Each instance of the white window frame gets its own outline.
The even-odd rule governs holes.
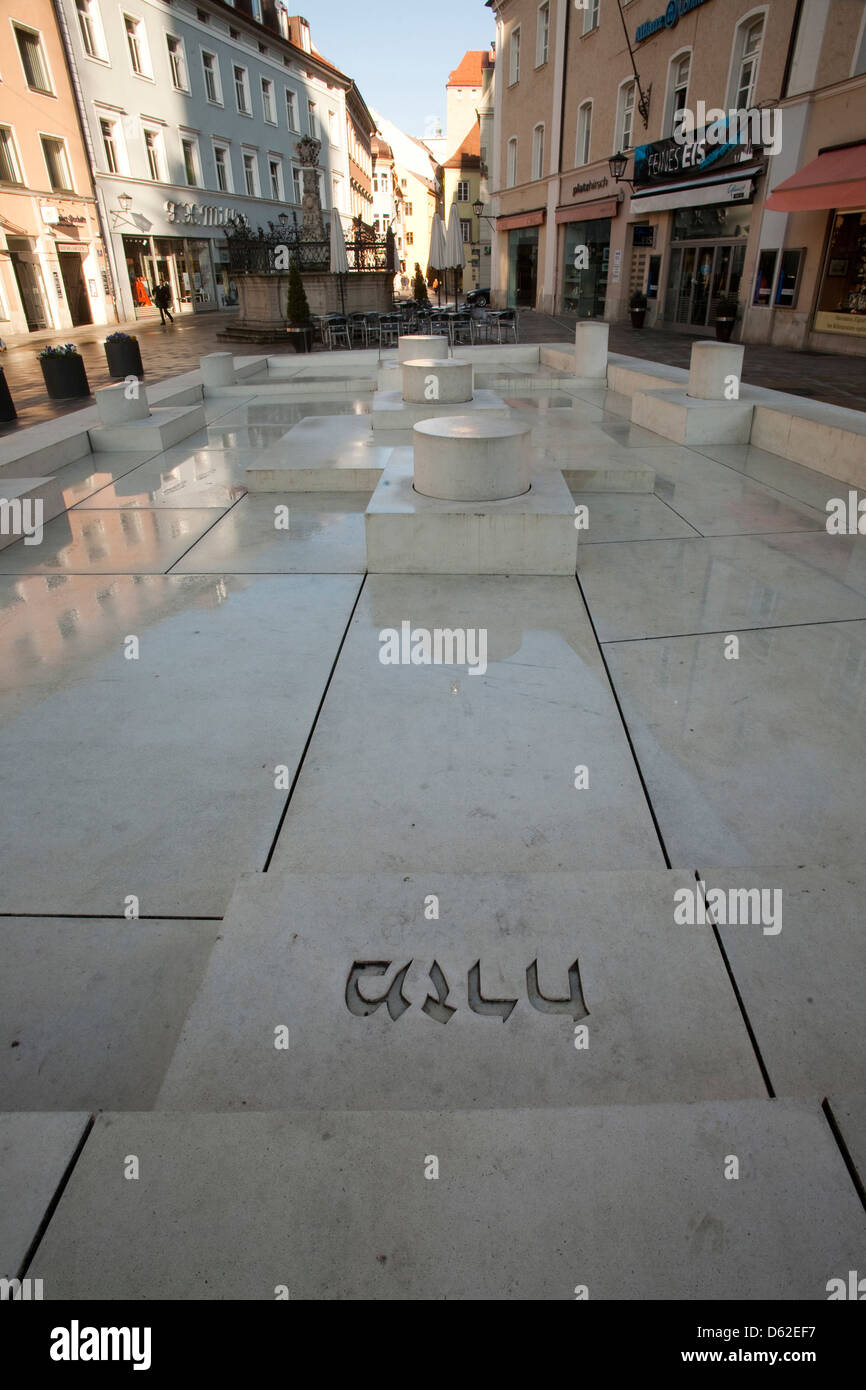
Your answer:
[[[109,58],[98,0],[74,0],[79,33],[83,52],[87,59],[109,65]],[[85,25],[82,13],[86,13],[90,27],[91,39],[97,52],[89,52]]]
[[[247,196],[260,197],[261,193],[260,173],[258,155],[258,151],[247,149],[242,149],[243,191]],[[247,177],[248,169],[247,160],[252,160],[252,170],[254,174],[254,191],[249,190]]]
[[[234,193],[234,185],[231,154],[231,143],[223,139],[216,139],[212,141],[214,165],[215,187],[221,192]],[[219,170],[220,166],[217,157],[218,150],[225,156],[222,167],[226,177],[226,187],[222,188],[219,179]]]
[[[291,164],[293,202],[298,205],[302,205],[303,199],[303,172],[301,167],[295,164]]]
[[[118,174],[128,174],[129,168],[121,120],[112,112],[102,111],[97,108],[96,112],[103,155],[106,168],[109,173]],[[111,140],[116,165],[116,169],[111,169],[109,159],[105,133],[102,125],[110,126]]]
[[[185,186],[193,188],[200,188],[204,186],[198,138],[191,132],[181,129],[179,133],[181,148],[181,160],[184,172],[184,178]],[[193,171],[196,180],[190,183],[186,166],[186,157],[184,149],[185,144],[191,146]]]
[[[142,128],[145,151],[145,164],[148,172],[146,176],[149,182],[160,183],[166,182],[166,173],[167,169],[163,134],[162,129],[156,126],[143,124]],[[148,135],[154,137],[152,148],[156,159],[158,177],[154,177],[151,169],[148,151]]]
[[[55,133],[39,130],[38,134],[40,146],[47,176],[47,185],[53,193],[59,194],[66,193],[72,193],[76,192],[73,178],[72,167],[65,137]],[[47,139],[60,145],[61,155],[69,182],[64,186],[55,188],[51,181],[50,171],[44,143]]]
[[[512,86],[519,82],[520,70],[521,26],[517,23],[511,31],[509,37],[509,72],[508,85]]]
[[[190,92],[189,67],[184,39],[179,35],[166,32],[166,48],[173,90],[187,94]],[[170,41],[175,41],[179,46],[179,54],[183,80],[183,85],[179,84],[176,77],[174,56],[171,50]]]
[[[457,203],[469,203],[470,184],[469,180],[461,179],[457,182],[456,199]]]
[[[127,54],[132,75],[147,81],[154,82],[153,71],[145,22],[142,17],[122,10],[121,15]],[[140,70],[135,67],[133,59],[133,48],[132,37],[127,26],[127,21],[131,21],[136,27],[135,39],[139,60],[142,66]]]
[[[624,80],[619,86],[617,95],[615,141],[614,153],[627,153],[634,148],[634,121],[636,110],[636,99],[637,95],[635,78],[631,77]],[[628,143],[626,143],[625,128],[627,114],[630,118]],[[627,105],[626,96],[631,89],[631,104]]]
[[[533,182],[544,178],[545,134],[545,125],[542,121],[533,126],[532,139],[532,161],[531,176]]]
[[[331,108],[328,108],[328,136],[331,147],[338,149],[342,149],[340,138],[340,126],[339,113]]]
[[[585,35],[595,30],[599,27],[600,17],[600,0],[587,0],[586,8],[584,9],[583,20],[583,34]]]
[[[269,152],[267,157],[268,161],[268,178],[269,192],[273,202],[285,203],[284,188],[283,163],[282,157],[274,152]],[[277,189],[274,193],[273,184],[273,176],[274,166],[276,166],[277,174]]]
[[[583,167],[591,162],[592,127],[593,119],[593,100],[582,101],[578,109],[578,117],[576,139],[575,167]]]
[[[535,66],[540,67],[547,63],[549,58],[550,8],[549,0],[545,0],[538,8],[537,15],[536,52]]]
[[[292,133],[300,133],[298,98],[298,94],[292,89],[287,87],[285,90],[285,100],[287,127]]]
[[[315,100],[308,98],[307,103],[307,109],[309,133],[312,138],[318,139],[319,116],[318,105]]]
[[[662,138],[668,138],[674,135],[674,122],[676,111],[674,104],[676,93],[679,89],[679,84],[675,83],[675,70],[684,58],[688,58],[688,73],[685,85],[685,97],[684,106],[688,106],[688,94],[691,83],[693,53],[690,46],[680,50],[671,57],[668,65],[663,125],[661,132]]]
[[[273,79],[264,75],[260,75],[260,89],[262,106],[263,120],[266,124],[277,126],[275,102],[274,98],[275,84]],[[270,115],[267,113],[270,108]]]
[[[10,154],[10,162],[18,174],[18,180],[5,183],[6,187],[15,187],[24,186],[25,178],[13,126],[5,122],[0,122],[0,130],[8,131],[9,141],[8,149]]]
[[[201,49],[200,52],[205,94],[206,99],[209,104],[223,106],[224,102],[219,58],[217,54],[209,50]],[[209,71],[213,78],[216,95],[211,97],[208,91],[208,77]],[[209,70],[205,62],[205,57],[213,58],[213,68]]]
[[[42,95],[56,95],[56,90],[41,31],[13,18],[12,25],[15,45],[27,89]],[[36,38],[37,43],[39,62],[44,73],[47,85],[45,88],[32,86],[28,79],[20,44],[18,38],[18,33],[24,33]]]
[[[761,37],[755,58],[750,88],[749,100],[745,104],[745,109],[754,106],[761,61],[767,34],[767,24],[768,14],[767,7],[762,7],[749,12],[741,17],[736,26],[732,48],[728,84],[728,108],[743,109],[743,104],[738,101],[742,71],[745,60],[745,44],[747,35],[754,25],[761,22]]]
[[[252,110],[248,69],[241,64],[232,62],[232,81],[235,98],[236,110],[238,114],[252,117]],[[239,101],[238,80],[238,73],[242,74],[241,86],[246,104],[242,107]]]
[[[511,188],[517,186],[518,154],[518,140],[516,136],[513,136],[508,139],[506,147],[506,188]]]

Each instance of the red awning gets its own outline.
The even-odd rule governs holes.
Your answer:
[[[786,212],[854,208],[866,205],[866,142],[857,145],[825,152],[775,188],[765,202],[767,209]]]
[[[509,230],[540,225],[544,223],[546,216],[546,209],[539,209],[528,212],[502,216],[497,219],[497,230]]]

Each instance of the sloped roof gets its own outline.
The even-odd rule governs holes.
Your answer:
[[[468,169],[480,167],[481,160],[480,129],[480,123],[476,121],[456,151],[445,163],[443,167],[448,168],[463,168]]]
[[[449,74],[447,87],[481,87],[483,69],[492,65],[493,58],[490,50],[472,50],[465,53],[458,67]]]

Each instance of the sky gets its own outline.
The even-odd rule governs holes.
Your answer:
[[[410,135],[421,137],[430,132],[429,119],[438,117],[445,127],[445,83],[466,50],[487,48],[495,37],[494,15],[481,0],[436,0],[430,5],[405,0],[304,0],[303,16],[309,21],[312,41],[325,58],[354,79],[365,101]]]

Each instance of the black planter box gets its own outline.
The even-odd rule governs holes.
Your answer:
[[[729,342],[732,336],[735,324],[735,318],[717,318],[715,322],[715,336],[718,341]]]
[[[0,366],[0,421],[5,422],[11,421],[17,418],[17,413],[11,397],[3,368]]]
[[[82,358],[77,354],[72,355],[51,357],[39,359],[49,397],[53,399],[66,399],[87,396],[91,394]]]
[[[646,309],[632,309],[630,312],[631,324],[634,329],[642,329],[644,325]]]
[[[308,327],[288,326],[287,333],[296,353],[307,353],[311,351],[313,330]]]
[[[139,343],[136,339],[122,342],[105,342],[105,351],[110,377],[115,378],[124,378],[131,376],[142,378],[144,374]]]

